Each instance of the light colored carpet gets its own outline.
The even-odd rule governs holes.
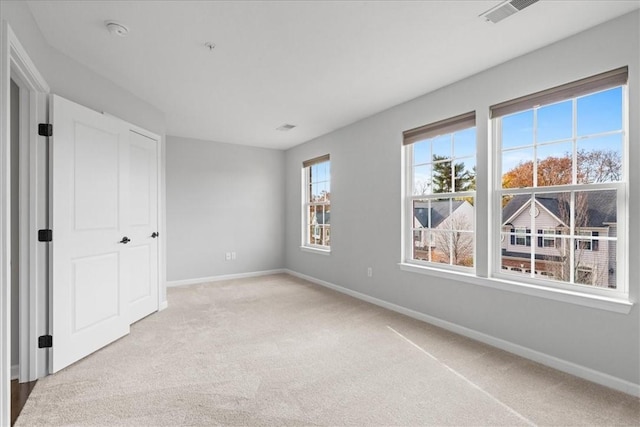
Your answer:
[[[169,289],[169,308],[132,325],[131,334],[68,368],[38,382],[18,421],[17,426],[46,425],[347,425],[637,425],[640,421],[640,400],[576,378],[429,325],[283,274]]]

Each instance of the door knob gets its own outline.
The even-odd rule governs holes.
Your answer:
[[[124,236],[120,242],[119,243],[127,244],[127,243],[131,241],[127,236]]]
[[[159,236],[159,233],[157,232],[153,232],[151,235],[152,238],[155,238]]]

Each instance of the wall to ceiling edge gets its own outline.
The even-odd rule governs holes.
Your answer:
[[[425,275],[400,270],[398,264],[401,260],[401,143],[403,130],[475,110],[477,114],[478,157],[489,158],[488,137],[488,109],[490,105],[626,65],[629,69],[630,146],[629,157],[631,190],[629,196],[629,283],[631,300],[638,301],[640,291],[640,262],[640,223],[633,218],[640,218],[640,169],[632,166],[640,163],[639,124],[640,12],[636,11],[380,113],[286,151],[286,230],[285,265],[288,269],[362,295],[409,310],[508,344],[507,347],[526,349],[531,354],[544,354],[547,361],[561,360],[565,367],[577,365],[582,373],[594,372],[596,376],[629,385],[636,393],[640,392],[640,311],[636,303],[629,314],[621,314]],[[300,251],[301,209],[300,172],[302,161],[327,153],[331,154],[332,192],[332,247],[330,257]],[[478,176],[477,224],[486,224],[488,220],[486,192],[479,188],[487,183],[481,167]],[[478,239],[486,240],[487,229],[481,226],[477,228]],[[487,253],[477,253],[478,265],[486,265]],[[373,266],[373,278],[367,278],[366,269]]]

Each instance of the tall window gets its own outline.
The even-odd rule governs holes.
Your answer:
[[[403,133],[403,143],[405,147],[407,171],[406,185],[407,219],[405,223],[405,261],[416,264],[434,264],[467,269],[475,266],[475,245],[474,241],[475,219],[475,175],[476,149],[475,112],[462,115],[407,131]]]
[[[331,182],[330,177],[330,156],[326,155],[303,162],[304,195],[303,214],[303,246],[324,250],[330,249],[330,237],[331,233],[330,222],[330,200],[331,190],[330,186]]]
[[[556,286],[615,289],[619,288],[617,273],[622,267],[619,243],[623,233],[627,209],[625,196],[627,189],[625,162],[626,130],[625,107],[627,67],[491,107],[501,178],[496,182],[497,206],[501,213],[500,226],[496,228],[500,265],[494,270],[512,279],[520,277]]]

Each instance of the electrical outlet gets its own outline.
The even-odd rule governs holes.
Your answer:
[[[367,275],[368,277],[372,277],[373,276],[373,272],[372,267],[368,267],[367,270]]]
[[[231,252],[226,252],[225,255],[225,260],[227,261],[231,260]]]
[[[231,260],[236,260],[236,252],[234,251],[232,252],[231,253]]]

